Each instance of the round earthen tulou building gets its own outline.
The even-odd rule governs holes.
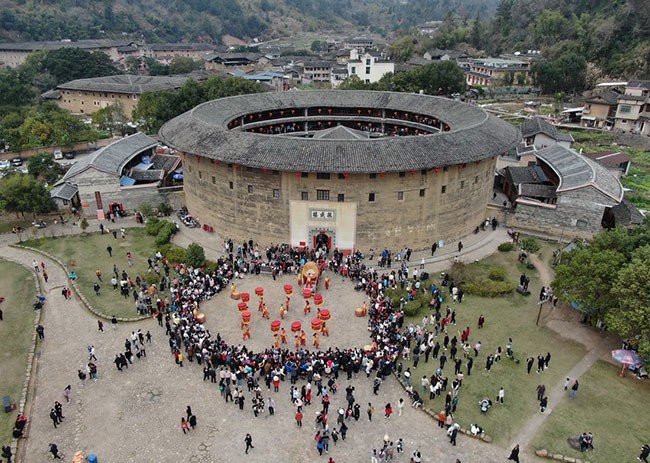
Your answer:
[[[346,251],[373,248],[429,247],[433,241],[458,239],[470,233],[484,219],[494,180],[496,157],[514,147],[520,139],[518,129],[474,106],[447,99],[414,94],[360,91],[292,91],[230,97],[204,103],[165,124],[159,132],[163,141],[184,154],[184,188],[187,207],[204,224],[237,241],[253,238],[262,245],[288,243],[297,246],[324,245]]]

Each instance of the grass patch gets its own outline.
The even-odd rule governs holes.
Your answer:
[[[647,442],[647,431],[650,426],[650,418],[644,405],[648,400],[648,381],[639,381],[630,374],[623,379],[618,376],[620,369],[614,365],[601,361],[595,364],[580,381],[580,388],[575,400],[564,399],[554,410],[532,443],[535,448],[545,448],[552,452],[560,453],[576,458],[586,459],[595,463],[606,463],[620,461],[633,461],[638,454],[642,444]],[[571,448],[567,442],[567,437],[579,435],[583,432],[593,432],[595,451],[584,454]]]
[[[91,233],[86,236],[77,235],[52,238],[43,238],[27,241],[22,244],[50,253],[60,259],[67,267],[68,271],[76,270],[78,288],[98,311],[109,317],[113,315],[120,317],[136,317],[137,313],[132,297],[125,299],[118,291],[114,291],[110,282],[113,272],[113,264],[117,265],[120,275],[124,269],[133,280],[139,275],[143,280],[152,278],[153,272],[148,272],[147,259],[153,256],[159,247],[154,244],[155,238],[147,235],[144,228],[131,228],[126,230],[126,239],[121,239],[119,232],[117,240],[109,233]],[[96,270],[102,271],[101,296],[96,296],[92,287],[97,281]],[[134,266],[128,267],[126,253],[131,251]],[[113,249],[111,258],[106,249],[109,244]]]
[[[459,404],[455,416],[460,423],[468,427],[470,423],[478,423],[494,438],[497,445],[508,445],[531,416],[538,412],[535,387],[542,382],[549,388],[561,381],[564,374],[586,353],[581,346],[565,340],[546,328],[534,326],[538,310],[536,294],[541,286],[538,272],[518,262],[516,253],[497,253],[478,263],[464,266],[473,269],[480,275],[489,275],[490,269],[498,268],[505,269],[505,278],[516,282],[524,271],[529,276],[532,295],[527,297],[514,293],[504,297],[492,298],[467,295],[462,304],[452,304],[447,298],[442,306],[453,305],[457,313],[457,325],[449,328],[449,336],[460,338],[459,332],[467,326],[471,329],[470,343],[472,347],[479,339],[482,344],[481,352],[474,362],[471,376],[465,376],[459,397]],[[533,370],[531,375],[526,374],[525,358],[536,355],[551,352],[552,356],[549,370],[539,375]],[[412,371],[412,384],[420,389],[422,375],[431,376],[439,366],[439,360],[430,360],[425,364],[423,355],[417,369]],[[489,353],[495,353],[499,345],[504,351],[501,362],[494,365],[489,373],[485,369],[485,359]],[[429,401],[428,391],[425,395],[425,405],[437,412],[444,408],[444,396]],[[520,364],[505,357],[505,346],[511,336],[515,355]],[[486,414],[481,413],[477,402],[486,397],[495,403]],[[452,383],[454,362],[448,361],[444,368],[444,373]],[[505,405],[496,404],[496,395],[502,385],[505,390]],[[406,322],[421,323],[422,315],[432,313],[426,308],[416,317],[408,317]],[[477,321],[480,314],[484,314],[486,321],[485,328],[478,330]],[[436,338],[442,343],[443,333]],[[463,358],[463,370],[466,374],[465,362]],[[541,243],[544,252],[547,243]],[[404,367],[413,363],[406,361]]]
[[[0,394],[10,396],[13,403],[19,402],[23,384],[28,351],[32,340],[35,314],[32,305],[36,295],[33,278],[28,270],[21,266],[7,261],[0,261],[3,269],[0,275],[0,295],[6,299],[0,306],[4,313],[3,319],[0,323],[0,355],[2,367],[2,373],[0,377]],[[4,445],[11,441],[16,414],[2,412],[0,419],[0,441]]]

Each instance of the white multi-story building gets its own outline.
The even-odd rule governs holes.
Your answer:
[[[347,64],[349,78],[355,74],[362,82],[371,83],[379,81],[386,73],[394,73],[395,69],[394,63],[382,58],[375,57],[368,53],[361,54],[356,50],[354,49],[350,51],[350,59]]]
[[[650,135],[650,81],[646,80],[634,80],[627,83],[624,94],[618,96],[617,109],[615,119],[614,129],[626,132],[631,132],[646,135]]]

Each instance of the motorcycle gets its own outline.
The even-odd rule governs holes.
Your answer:
[[[36,228],[45,228],[47,225],[45,221],[41,220],[36,220],[32,222],[32,226],[33,226]]]

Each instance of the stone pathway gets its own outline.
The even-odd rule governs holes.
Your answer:
[[[161,328],[152,320],[120,325],[115,331],[106,323],[104,333],[98,333],[96,320],[76,298],[66,302],[60,295],[60,288],[68,283],[66,273],[45,258],[50,275],[43,318],[46,340],[36,348],[37,380],[27,411],[31,421],[29,438],[23,443],[18,461],[31,462],[46,459],[48,442],[56,442],[69,460],[76,450],[99,455],[100,460],[140,463],[144,460],[163,462],[228,462],[242,460],[245,432],[253,434],[255,449],[247,458],[251,462],[267,462],[270,450],[276,459],[288,462],[312,461],[316,454],[313,438],[315,405],[306,409],[304,428],[296,429],[287,393],[289,384],[282,383],[280,395],[274,395],[277,416],[254,418],[248,406],[244,412],[223,403],[214,385],[202,382],[200,369],[191,363],[180,369],[173,363]],[[423,413],[406,406],[404,416],[384,420],[381,411],[384,404],[405,396],[401,386],[392,378],[382,385],[379,396],[372,396],[370,381],[363,375],[351,381],[357,389],[357,399],[362,405],[362,420],[351,423],[348,439],[331,448],[331,456],[340,463],[367,461],[369,449],[380,444],[386,433],[392,438],[405,437],[406,454],[396,461],[407,461],[414,449],[419,448],[427,461],[453,462],[457,457],[464,462],[505,461],[509,450],[461,436],[457,447],[450,447],[444,433]],[[153,332],[153,343],[147,346],[148,358],[136,362],[129,370],[118,372],[111,362],[114,355],[122,351],[124,341],[135,328]],[[493,254],[500,243],[509,241],[505,227],[466,236],[460,260],[470,262]],[[227,324],[240,315],[231,309],[232,301],[223,293],[204,305],[210,331],[228,333]],[[411,258],[411,266],[418,266],[425,259],[425,272],[439,272],[448,268],[456,255],[457,243],[449,243],[432,258],[429,250],[415,251]],[[221,239],[197,229],[186,229],[183,225],[175,239],[179,245],[200,242],[210,259],[220,255]],[[559,383],[549,395],[549,413],[532,416],[516,440],[524,449],[565,393]],[[353,309],[359,296],[348,283],[335,279],[328,297],[333,307]],[[44,260],[41,255],[6,246],[19,238],[15,235],[0,235],[0,254],[31,268],[32,259]],[[81,385],[75,372],[87,361],[86,345],[95,345],[99,359],[99,380]],[[64,406],[65,422],[55,430],[47,413],[55,400],[62,401],[62,390],[68,383],[73,385],[72,403]],[[588,353],[566,376],[578,379],[592,364],[609,350],[612,339],[608,338]],[[186,404],[191,404],[199,418],[199,428],[185,437],[178,429]],[[336,339],[336,345],[357,345],[368,340],[363,328],[349,329],[336,327],[342,337]],[[281,284],[274,287],[270,276],[262,275],[245,281],[244,286],[260,285],[275,288],[269,298],[282,299]],[[80,233],[78,227],[58,225],[39,232],[43,236]],[[376,408],[375,420],[367,422],[364,411],[369,400]],[[550,277],[539,264],[541,279],[548,284]],[[332,410],[344,399],[340,394],[334,398]],[[135,226],[134,220],[126,219],[120,225]],[[91,220],[90,231],[98,229],[98,221]]]
[[[548,406],[545,413],[537,413],[531,417],[514,440],[512,445],[519,444],[522,449],[526,449],[558,404],[563,400],[569,400],[569,391],[564,391],[564,378],[553,386],[548,394]],[[619,337],[610,333],[598,333],[602,341],[592,344],[588,344],[588,350],[584,357],[567,372],[564,377],[578,380],[600,359],[609,360],[611,350],[616,349],[619,343]],[[553,278],[553,271],[547,264],[539,259],[537,255],[530,255],[529,261],[534,264],[539,273],[542,285],[549,286]],[[579,335],[580,330],[574,330],[575,335]],[[593,335],[594,330],[590,330],[589,334]]]

